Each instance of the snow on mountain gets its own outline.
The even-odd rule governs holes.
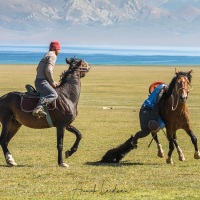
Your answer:
[[[79,42],[90,44],[90,43],[113,44],[123,42],[127,44],[136,43],[141,43],[146,44],[149,42],[153,44],[157,44],[163,40],[165,42],[171,38],[175,41],[188,39],[191,35],[196,38],[200,29],[200,0],[113,0],[36,0],[32,1],[28,0],[8,0],[6,1],[0,0],[0,29],[6,39],[1,42],[20,41],[32,41],[36,39],[43,41],[48,40],[53,37],[57,37],[61,38],[69,43]],[[145,36],[141,40],[141,36]]]
[[[140,12],[143,7],[143,4],[141,0],[112,0],[108,1],[104,0],[89,1],[81,0],[71,0],[66,3],[66,21],[67,21],[71,24],[78,24],[99,25],[110,25],[133,19],[135,18],[137,13]]]

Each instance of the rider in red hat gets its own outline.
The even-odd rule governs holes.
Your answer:
[[[33,111],[32,114],[38,118],[43,117],[47,115],[43,108],[44,104],[45,106],[51,103],[58,98],[58,95],[54,88],[58,85],[56,81],[54,80],[53,75],[53,70],[57,59],[57,55],[59,54],[61,49],[60,44],[58,41],[52,41],[49,46],[49,52],[44,55],[44,56],[39,63],[37,68],[37,72],[35,82],[35,86],[37,91],[41,93],[42,97],[39,102],[37,106]]]
[[[60,50],[61,49],[60,44],[58,41],[52,41],[49,46],[49,51],[53,51]]]

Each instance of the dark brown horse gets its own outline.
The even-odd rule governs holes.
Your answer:
[[[185,158],[183,154],[181,149],[177,143],[176,138],[176,132],[178,129],[182,129],[186,131],[186,132],[190,137],[195,149],[194,157],[195,159],[199,159],[200,157],[200,153],[197,144],[197,139],[192,130],[189,118],[188,107],[187,109],[186,102],[188,97],[189,91],[189,87],[191,87],[191,81],[192,77],[191,74],[192,70],[188,72],[178,72],[176,69],[175,72],[176,83],[173,90],[171,97],[163,101],[161,109],[161,116],[165,122],[166,126],[167,140],[168,138],[169,143],[169,147],[168,158],[166,159],[166,163],[173,164],[172,157],[172,153],[174,149],[174,144],[177,149],[178,154],[179,156],[179,160],[181,161],[185,160]],[[156,141],[158,149],[158,155],[159,157],[163,157],[163,152],[161,144],[158,142],[157,134],[153,136],[155,141]]]
[[[49,111],[54,126],[57,130],[57,139],[58,161],[58,165],[64,167],[68,167],[68,165],[63,162],[63,158],[62,154],[63,148],[63,141],[64,133],[65,129],[75,134],[76,136],[76,140],[72,148],[65,153],[66,157],[70,156],[77,150],[81,137],[81,133],[74,127],[71,124],[77,116],[77,106],[79,99],[81,88],[80,78],[84,77],[90,68],[89,64],[82,60],[73,58],[71,59],[66,59],[67,64],[69,64],[69,69],[62,73],[60,83],[56,90],[58,94],[58,98],[56,102],[57,107],[53,110]],[[35,129],[40,129],[49,128],[46,118],[42,118],[38,119],[31,115],[33,114],[22,111],[20,106],[21,96],[16,92],[11,92],[0,97],[0,121],[2,125],[2,130],[1,134],[0,141],[7,164],[13,166],[17,165],[8,149],[8,144],[12,137],[15,135],[22,125]]]

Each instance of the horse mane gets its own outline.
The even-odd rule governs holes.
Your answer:
[[[60,74],[59,86],[61,86],[65,84],[67,82],[69,75],[73,73],[73,71],[68,69],[68,70],[63,71],[61,75]]]
[[[66,70],[63,72],[62,73],[60,76],[59,86],[61,86],[65,84],[69,78],[73,73],[75,71],[79,68],[78,67],[76,64],[82,60],[78,58],[74,58],[68,59],[66,57],[66,63],[70,65],[69,66],[68,70]]]

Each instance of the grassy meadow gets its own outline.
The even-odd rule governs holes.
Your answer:
[[[22,127],[9,144],[9,149],[18,165],[17,167],[7,167],[3,155],[2,151],[0,151],[0,178],[1,182],[0,193],[0,199],[49,199],[84,200],[116,200],[149,199],[199,199],[200,195],[200,160],[194,160],[194,149],[190,139],[185,132],[179,130],[177,134],[178,138],[178,142],[186,158],[185,162],[179,162],[176,149],[173,154],[174,165],[168,165],[165,161],[168,149],[168,143],[164,135],[160,130],[159,137],[165,152],[165,158],[158,158],[156,145],[154,141],[149,149],[148,145],[152,137],[150,136],[139,140],[137,149],[130,152],[123,160],[120,164],[105,165],[95,163],[100,160],[107,150],[117,146],[126,140],[140,128],[138,115],[141,104],[147,98],[149,85],[156,80],[163,80],[168,84],[174,75],[174,67],[151,67],[143,66],[137,67],[123,66],[119,67],[113,66],[92,66],[91,70],[82,81],[82,90],[78,107],[79,114],[73,124],[78,129],[82,132],[83,138],[80,143],[78,151],[71,157],[65,161],[69,164],[70,168],[61,168],[57,166],[57,156],[55,128],[39,130]],[[10,91],[25,91],[25,83],[33,84],[35,76],[35,71],[36,65],[0,65],[0,96]],[[192,69],[194,70],[192,80],[193,90],[190,92],[187,104],[190,112],[190,117],[194,132],[200,142],[200,105],[199,101],[200,87],[200,67],[195,66],[193,67],[178,67],[178,70],[186,71]],[[72,134],[66,131],[64,142],[64,152],[71,147],[75,138]],[[56,65],[54,75],[58,82],[60,73],[68,67],[62,65]],[[103,109],[103,107],[112,108],[114,109]]]

